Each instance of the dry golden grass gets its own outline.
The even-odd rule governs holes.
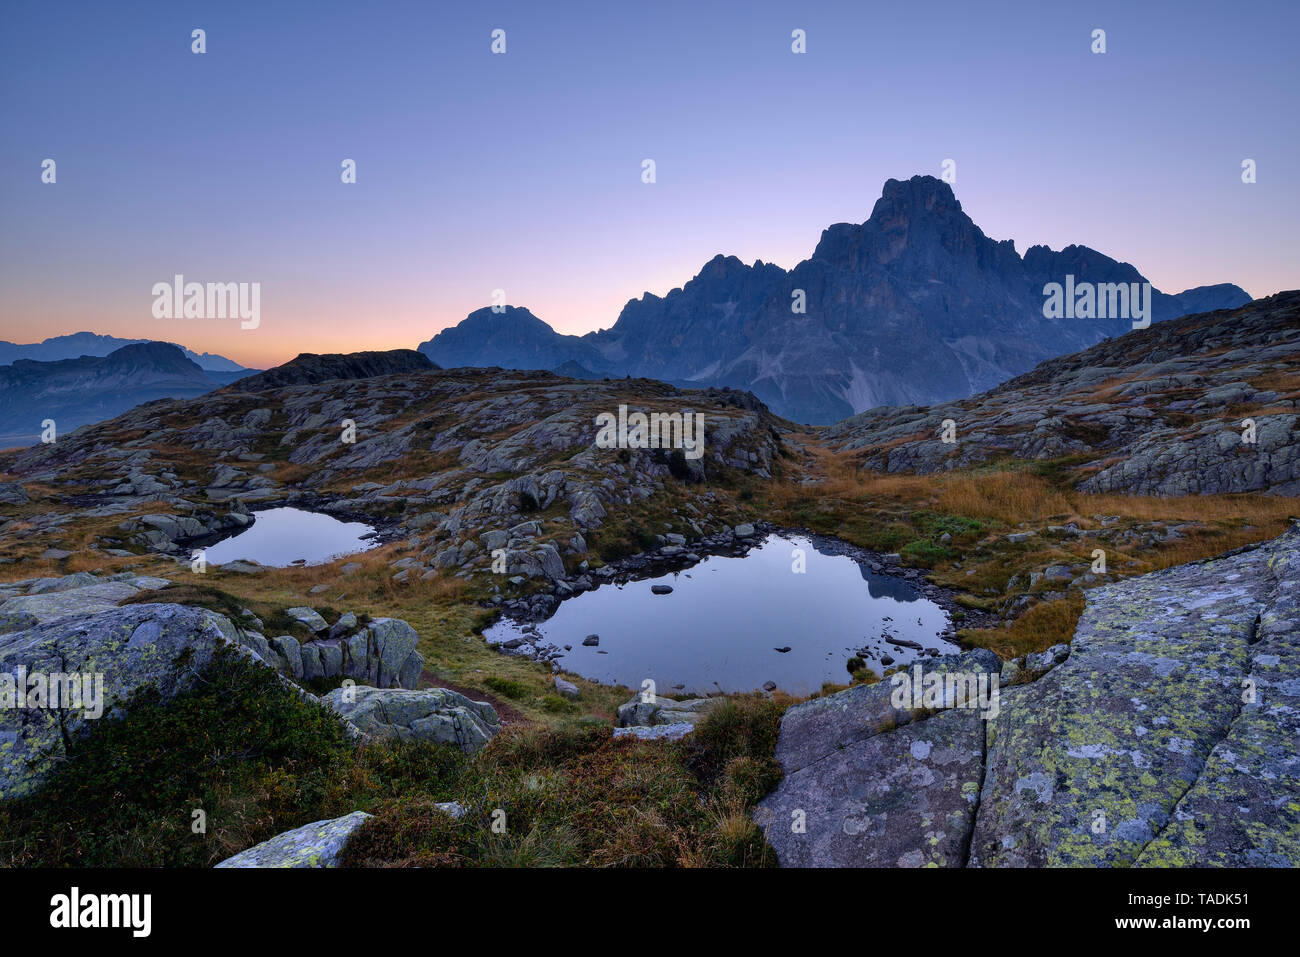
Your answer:
[[[887,474],[858,468],[851,455],[834,453],[813,445],[807,449],[813,461],[811,473],[825,479],[815,486],[785,483],[773,489],[772,501],[778,508],[805,504],[809,498],[842,500],[846,504],[896,504],[996,522],[1009,527],[1049,520],[1077,521],[1083,527],[1095,526],[1092,515],[1117,515],[1144,522],[1163,521],[1218,523],[1249,523],[1276,529],[1275,535],[1285,528],[1288,516],[1300,516],[1300,498],[1247,494],[1164,497],[1083,493],[1054,484],[1048,478],[1025,469],[994,469],[929,475]]]
[[[1004,627],[965,630],[959,634],[965,646],[988,648],[1005,660],[1041,651],[1056,644],[1070,641],[1086,603],[1082,590],[1073,590],[1063,598],[1037,604]]]

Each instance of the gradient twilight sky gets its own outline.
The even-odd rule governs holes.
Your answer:
[[[987,235],[1027,246],[1085,244],[1135,266],[1165,292],[1230,280],[1257,297],[1300,285],[1300,58],[1300,2],[1271,2],[809,2],[358,2],[254,0],[70,3],[46,0],[0,5],[0,338],[24,343],[79,330],[169,340],[261,367],[311,352],[412,347],[489,302],[493,288],[568,334],[611,326],[627,299],[680,286],[717,252],[791,267],[811,254],[826,225],[866,220],[886,178],[939,173],[944,158],[957,160],[956,196]],[[151,287],[179,272],[191,281],[260,281],[261,327],[242,331],[237,320],[155,320]],[[490,53],[492,29],[507,30],[507,54]],[[1092,29],[1106,29],[1108,53],[1090,53]],[[1258,183],[1241,183],[1242,159],[1258,161]],[[207,53],[189,52],[194,27],[207,30]],[[339,182],[344,158],[357,161],[357,184]],[[807,31],[807,54],[790,52],[792,29]],[[57,160],[57,184],[41,183],[41,161]],[[656,160],[658,182],[641,183],[642,159]]]

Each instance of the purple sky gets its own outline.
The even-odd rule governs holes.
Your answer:
[[[717,252],[791,266],[809,255],[826,225],[867,218],[886,178],[938,172],[944,158],[957,160],[956,196],[988,235],[1017,245],[1081,243],[1133,264],[1164,291],[1231,280],[1256,297],[1299,285],[1300,73],[1293,47],[1300,23],[1296,2],[1032,3],[431,3],[46,3],[0,9],[0,338],[24,342],[80,330],[170,340],[261,367],[303,352],[411,347],[487,303],[496,288],[564,333],[611,326],[627,299],[680,286]],[[260,281],[262,324],[246,331],[235,321],[154,319],[151,287],[179,273],[194,281]],[[207,53],[191,54],[191,29],[206,29]],[[507,53],[490,53],[492,29],[506,29]],[[792,54],[790,32],[806,29],[808,53]],[[1244,158],[1258,161],[1258,183],[1240,182]],[[357,161],[357,184],[339,182],[344,158]],[[1092,29],[1106,30],[1107,53],[1090,52]],[[642,159],[657,161],[657,183],[641,183]],[[43,159],[57,161],[57,183],[41,183]]]

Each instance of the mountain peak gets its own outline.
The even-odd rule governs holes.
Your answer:
[[[881,197],[873,209],[871,219],[876,219],[878,215],[909,210],[917,212],[950,211],[956,213],[962,213],[962,207],[950,185],[942,180],[929,175],[916,175],[906,180],[889,179],[884,184]]]
[[[113,351],[104,359],[105,367],[125,369],[148,366],[160,370],[166,370],[186,375],[202,375],[203,371],[199,366],[187,357],[183,349],[177,345],[159,341],[148,341],[126,345]]]
[[[506,305],[502,307],[486,306],[472,312],[467,316],[465,321],[472,321],[479,324],[483,323],[506,324],[514,322],[526,322],[539,323],[543,322],[538,318],[526,307]]]

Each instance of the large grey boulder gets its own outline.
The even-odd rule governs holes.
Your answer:
[[[382,687],[388,687],[396,683],[399,673],[410,655],[415,651],[419,638],[415,629],[402,619],[380,618],[372,621],[359,634],[365,636],[370,657],[366,678]]]
[[[1300,594],[1300,529],[1294,528],[1275,541],[1215,560],[1173,568],[1092,590],[1067,659],[1037,681],[1004,693],[1002,714],[989,728],[987,767],[970,862],[988,866],[1179,865],[1300,866],[1300,752]]]
[[[383,689],[366,686],[345,686],[333,690],[320,700],[365,734],[374,737],[430,741],[455,745],[467,754],[482,748],[501,728],[500,720],[491,705],[485,702],[476,702],[450,689],[432,688],[419,690]]]
[[[0,800],[32,793],[66,756],[67,744],[87,732],[89,721],[119,718],[127,701],[142,688],[154,689],[164,702],[191,688],[197,675],[221,645],[239,642],[239,632],[227,618],[204,609],[168,604],[138,604],[77,618],[65,618],[23,631],[0,635],[0,681],[14,689],[20,676],[61,674],[90,676],[91,689],[101,689],[102,715],[88,717],[87,708],[36,708],[0,707]]]
[[[754,815],[783,866],[961,866],[976,810],[984,748],[982,711],[973,707],[957,707],[956,694],[937,697],[930,708],[922,701],[900,699],[902,706],[895,707],[895,683],[888,678],[872,685],[861,685],[790,708],[783,718],[776,753],[786,775],[776,790],[761,802]],[[981,650],[917,664],[923,681],[927,676],[982,677],[989,692],[1002,664],[992,652]]]
[[[170,584],[167,579],[139,576],[100,578],[88,573],[76,573],[68,576],[27,580],[13,585],[8,591],[17,589],[19,593],[0,602],[0,633],[16,631],[69,618],[99,614],[117,607],[120,602],[142,591],[163,588]]]
[[[355,811],[342,817],[314,822],[283,833],[218,863],[217,868],[325,868],[337,866],[338,860],[352,835],[371,815],[361,811]]]

